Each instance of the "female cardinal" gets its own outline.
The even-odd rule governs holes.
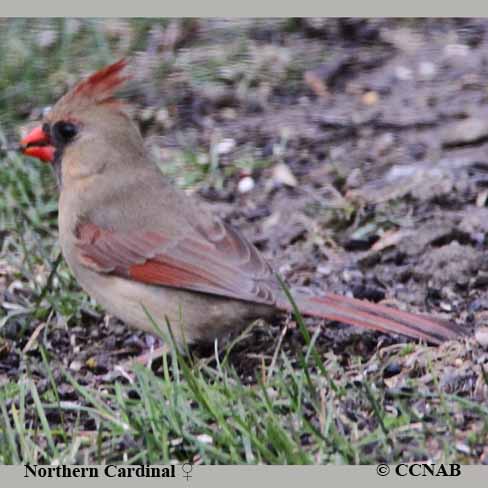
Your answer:
[[[52,164],[59,184],[59,231],[61,248],[68,265],[83,288],[112,314],[140,329],[154,333],[153,320],[163,328],[169,321],[177,342],[211,341],[260,317],[269,318],[279,311],[291,311],[291,306],[271,268],[253,245],[236,230],[214,216],[184,193],[172,187],[145,152],[141,135],[118,101],[112,98],[113,93],[127,78],[122,74],[127,62],[120,60],[80,82],[55,104],[42,123],[21,141],[22,152]],[[294,292],[294,299],[301,313],[365,328],[402,334],[435,343],[458,337],[462,333],[456,325],[439,319],[404,312],[382,305],[327,293],[320,298]]]

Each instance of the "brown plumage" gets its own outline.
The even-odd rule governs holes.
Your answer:
[[[142,139],[138,130],[124,111],[124,105],[113,99],[113,92],[128,78],[122,74],[126,63],[120,61],[99,71],[77,85],[62,98],[46,116],[41,129],[36,129],[22,141],[25,153],[52,163],[60,185],[59,214],[60,242],[64,256],[82,287],[110,312],[135,327],[154,333],[148,313],[163,329],[168,318],[179,341],[211,341],[260,317],[268,318],[280,311],[290,311],[291,307],[271,268],[254,246],[237,231],[215,217],[199,203],[170,185],[144,151]],[[309,297],[299,293],[292,293],[301,313],[370,329],[401,334],[435,343],[459,337],[461,330],[456,324],[330,293],[320,297]]]

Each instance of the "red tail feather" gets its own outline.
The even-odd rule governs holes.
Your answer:
[[[322,297],[310,297],[302,295],[295,297],[298,308],[303,315],[318,317],[381,332],[402,334],[410,337],[424,340],[436,344],[458,338],[463,335],[462,331],[459,326],[441,319],[406,312],[378,304],[329,293]],[[291,312],[291,305],[283,301],[278,307]]]

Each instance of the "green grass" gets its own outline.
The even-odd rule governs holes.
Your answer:
[[[325,362],[313,344],[313,338],[307,337],[304,349],[298,360],[280,349],[277,342],[273,361],[264,360],[253,384],[246,384],[224,354],[218,354],[211,366],[208,359],[195,360],[182,356],[174,349],[164,357],[160,375],[142,366],[137,367],[133,384],[109,383],[95,390],[81,385],[68,371],[62,369],[61,374],[79,395],[80,402],[61,401],[54,376],[55,361],[43,354],[43,370],[50,385],[41,396],[28,372],[15,383],[4,385],[0,391],[0,459],[2,463],[88,462],[95,463],[116,462],[141,463],[195,462],[231,464],[253,463],[292,464],[337,463],[343,464],[384,462],[395,463],[405,460],[403,448],[407,443],[415,458],[428,459],[428,442],[435,436],[442,440],[439,462],[452,462],[460,459],[451,440],[456,436],[453,414],[462,409],[483,419],[484,425],[480,433],[471,435],[469,442],[473,447],[484,441],[488,426],[488,408],[458,396],[435,391],[425,395],[421,392],[399,393],[394,415],[385,410],[385,392],[377,385],[378,378],[351,382],[332,358]],[[412,406],[415,400],[424,400],[439,413],[435,422],[424,422]],[[343,417],[347,403],[355,404],[354,416],[363,417],[370,425],[362,431],[353,429],[357,421]],[[88,431],[79,427],[91,418],[93,429]],[[51,412],[59,414],[57,425],[49,421]]]

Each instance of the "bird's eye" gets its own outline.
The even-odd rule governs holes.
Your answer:
[[[42,129],[45,135],[48,136],[50,135],[50,125],[48,123],[44,123],[42,126]]]
[[[77,134],[78,130],[76,125],[71,122],[59,121],[53,127],[52,132],[55,140],[61,144],[65,144],[71,141]]]

